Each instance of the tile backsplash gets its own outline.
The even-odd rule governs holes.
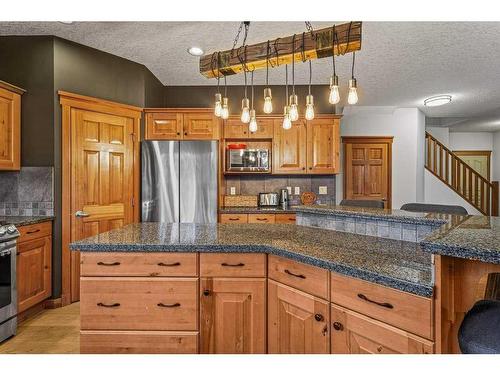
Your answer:
[[[284,175],[228,175],[225,177],[226,185],[226,194],[231,196],[231,188],[233,187],[236,195],[256,195],[261,192],[277,192],[281,189],[288,187],[292,187],[292,194],[290,197],[290,204],[295,205],[300,204],[300,194],[295,195],[295,187],[299,187],[302,194],[305,191],[313,191],[317,196],[317,204],[326,204],[335,203],[335,175],[324,176],[308,175],[310,176]],[[326,186],[327,190],[327,194],[319,194],[319,186]]]
[[[54,200],[53,195],[53,167],[23,167],[20,171],[10,172],[0,172],[0,216],[43,216],[48,215],[52,216],[54,211],[53,204]]]

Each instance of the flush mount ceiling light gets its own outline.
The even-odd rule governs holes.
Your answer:
[[[69,25],[74,23],[74,21],[57,21],[60,23],[64,24],[68,24]]]
[[[441,106],[449,103],[453,100],[451,95],[438,95],[425,99],[424,102],[424,106],[431,107]]]
[[[193,55],[194,56],[201,56],[205,53],[204,52],[200,47],[192,46],[187,50],[189,54]]]

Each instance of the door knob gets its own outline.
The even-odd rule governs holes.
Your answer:
[[[75,215],[77,217],[86,217],[90,216],[89,214],[81,210],[80,210],[76,212]]]

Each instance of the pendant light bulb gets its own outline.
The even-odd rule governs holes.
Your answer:
[[[215,102],[214,113],[216,117],[221,117],[222,107],[222,97],[220,93],[216,93],[215,96]]]
[[[251,110],[250,111],[250,117],[249,130],[251,133],[255,133],[258,129],[258,126],[256,118],[256,114],[254,109],[253,109]]]
[[[248,98],[244,98],[243,100],[242,98],[242,105],[241,122],[245,123],[249,123],[250,121],[250,117],[249,100]]]
[[[299,117],[298,108],[298,98],[296,94],[292,94],[291,96],[290,94],[290,103],[289,116],[291,121],[297,121]]]
[[[353,105],[357,103],[358,101],[357,86],[357,82],[355,78],[349,80],[349,87],[348,100],[348,104]]]
[[[229,118],[228,97],[224,97],[222,100],[221,117],[221,118],[225,120]]]
[[[315,115],[314,110],[314,100],[312,95],[310,93],[306,98],[306,108],[305,117],[307,121],[313,120]]]
[[[272,98],[271,87],[270,89],[269,87],[264,89],[264,105],[263,109],[264,113],[269,114],[271,114],[273,110],[272,103]]]
[[[283,129],[287,130],[291,129],[292,125],[292,122],[290,118],[290,108],[289,106],[285,106],[284,109],[284,116],[282,125]]]
[[[340,101],[340,96],[338,82],[338,75],[334,75],[330,77],[330,88],[329,103],[332,104],[338,104]]]

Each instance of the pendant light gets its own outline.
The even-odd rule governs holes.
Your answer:
[[[218,51],[217,56],[217,92],[215,95],[214,113],[216,117],[221,117],[222,107],[222,96],[220,92],[220,82],[219,61],[219,57],[220,53]]]
[[[340,103],[340,97],[338,80],[338,76],[336,75],[335,54],[335,49],[336,35],[335,24],[332,29],[332,52],[333,70],[333,74],[330,78],[330,86],[329,103],[334,105]]]
[[[225,120],[229,118],[228,98],[227,97],[227,85],[226,76],[224,76],[224,96],[222,99],[221,118]]]
[[[283,129],[287,130],[291,128],[292,127],[292,123],[290,117],[290,108],[288,104],[288,67],[289,66],[285,65],[286,78],[285,83],[286,94],[285,97],[286,102],[284,108],[284,114],[283,121],[282,125]]]
[[[247,49],[245,45],[244,47],[245,58],[243,61],[239,60],[242,62],[242,66],[244,73],[244,98],[242,99],[242,103],[241,122],[245,123],[249,123],[250,121],[250,110],[249,105],[250,107],[249,100],[247,94],[247,74],[246,57],[246,53]]]
[[[292,95],[290,95],[290,99],[289,106],[290,104],[289,116],[291,121],[295,121],[298,120],[299,116],[298,109],[298,98],[296,94],[295,93],[295,83],[294,76],[295,68],[294,70],[295,60],[295,39],[296,35],[294,33],[293,38],[292,45],[293,43],[292,50]]]
[[[357,103],[358,101],[357,86],[357,82],[354,76],[355,55],[355,51],[353,52],[352,71],[352,77],[349,81],[349,83],[348,104],[353,105]]]
[[[253,81],[254,73],[252,69],[251,74],[251,104],[250,117],[249,130],[251,133],[255,133],[258,129],[258,126],[256,118],[256,112],[254,108],[254,86]]]
[[[314,101],[313,96],[311,93],[312,70],[312,64],[310,59],[309,61],[309,79],[308,94],[306,98],[306,108],[305,117],[307,121],[313,120],[315,115],[314,110]]]
[[[272,96],[271,89],[269,86],[269,60],[270,44],[268,40],[267,44],[266,63],[266,87],[264,90],[264,103],[263,112],[267,114],[271,114],[273,110],[272,103]]]

